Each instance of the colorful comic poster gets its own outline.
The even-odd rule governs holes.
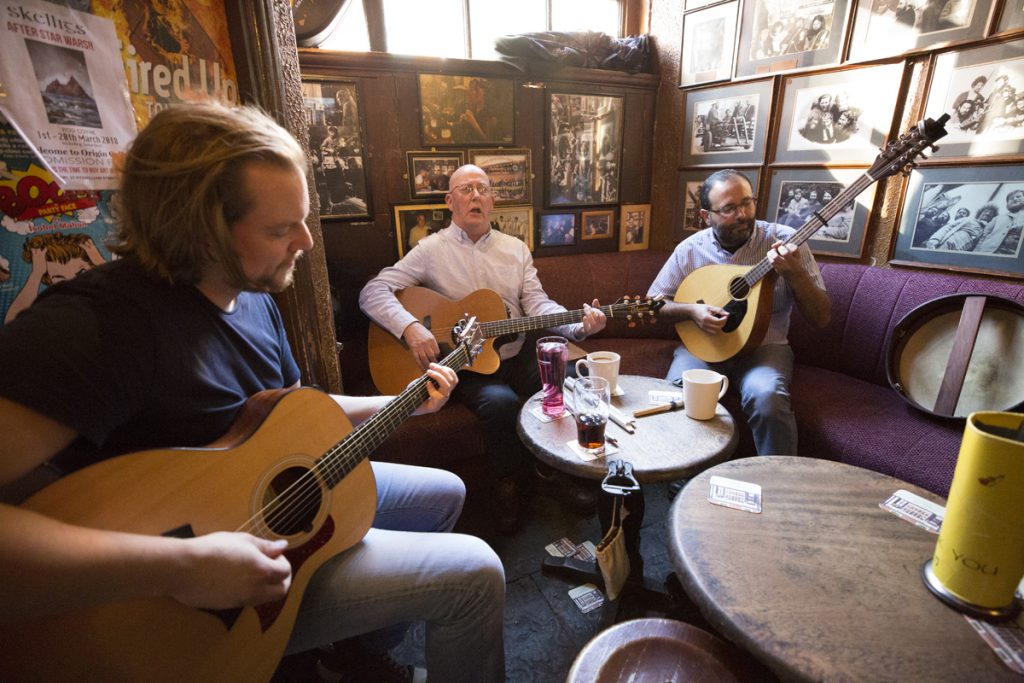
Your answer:
[[[18,131],[46,169],[63,188],[88,190],[111,189],[116,186],[116,160],[137,132],[127,92],[125,72],[117,51],[118,39],[111,21],[62,6],[38,0],[0,0],[0,51],[5,56],[0,62],[0,111]]]
[[[0,116],[0,327],[31,304],[46,287],[61,282],[110,259],[110,254],[105,245],[109,224],[103,217],[105,203],[99,191],[63,191],[54,177],[43,167],[12,126]]]

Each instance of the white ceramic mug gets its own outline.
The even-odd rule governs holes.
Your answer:
[[[686,415],[691,418],[701,420],[708,420],[715,416],[718,402],[726,392],[729,384],[727,377],[711,370],[703,369],[691,369],[682,373],[685,410]]]
[[[614,352],[606,351],[589,352],[585,358],[580,358],[576,363],[577,375],[581,377],[586,376],[602,377],[608,381],[612,395],[619,395],[620,393],[617,382],[620,364],[620,355]],[[584,367],[586,368],[586,375],[582,372]]]

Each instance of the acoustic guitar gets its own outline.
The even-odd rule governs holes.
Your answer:
[[[760,344],[769,326],[776,273],[766,257],[754,266],[730,265],[710,265],[698,268],[685,277],[672,299],[681,303],[705,303],[723,308],[729,313],[725,328],[718,334],[707,334],[691,320],[676,323],[676,330],[688,352],[706,362],[720,362],[751,351]],[[950,116],[944,113],[937,121],[926,119],[885,147],[868,170],[826,205],[815,212],[784,244],[798,246],[808,239],[873,183],[900,172],[909,173],[919,155],[947,133],[943,126]]]
[[[305,588],[322,563],[363,539],[375,515],[376,490],[368,455],[429,397],[425,374],[354,430],[344,412],[330,396],[312,388],[264,391],[251,397],[228,434],[204,448],[153,450],[111,458],[78,471],[46,487],[22,506],[77,525],[144,534],[190,537],[226,530],[245,531],[267,539],[286,539],[293,576],[289,594],[280,601],[230,610],[198,610],[169,598],[126,601],[0,627],[0,679],[15,681],[266,681],[271,678],[288,643]],[[482,346],[478,328],[471,320],[457,332],[458,346],[439,363],[456,370],[471,362]]]
[[[500,344],[500,338],[534,330],[581,322],[584,315],[584,309],[509,319],[506,305],[497,293],[488,289],[480,289],[457,301],[450,300],[429,289],[421,287],[411,287],[395,292],[400,304],[432,333],[443,353],[450,347],[453,323],[471,314],[479,321],[481,335],[485,340],[483,348],[470,370],[482,374],[493,374],[500,366],[500,358],[495,348],[496,343]],[[386,394],[396,393],[421,372],[418,363],[403,340],[396,337],[375,323],[371,323],[368,336],[368,358],[372,379],[378,390]],[[624,297],[613,304],[599,307],[608,318],[627,316],[631,326],[645,315],[653,315],[663,304],[661,297],[643,300]]]

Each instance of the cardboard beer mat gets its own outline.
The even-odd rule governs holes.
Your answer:
[[[965,615],[964,617],[972,627],[993,650],[1006,666],[1015,672],[1024,675],[1024,632],[1018,624],[1011,622],[1005,625],[998,625],[976,619]]]
[[[570,557],[582,561],[594,561],[596,558],[596,547],[594,543],[589,540],[577,545],[566,537],[564,537],[545,546],[545,550],[551,555],[557,557]]]
[[[584,584],[568,591],[569,596],[582,613],[587,613],[599,608],[604,604],[604,595],[594,584]]]
[[[710,503],[734,509],[752,513],[761,513],[762,490],[760,485],[713,475],[710,480],[708,499]]]
[[[683,401],[683,392],[673,391],[651,390],[648,393],[648,403],[653,406],[654,405],[670,404],[674,401]]]
[[[927,500],[920,496],[900,488],[887,499],[879,504],[881,508],[934,534],[938,534],[944,517],[945,507]]]
[[[545,423],[565,418],[572,415],[566,410],[558,417],[553,417],[543,414],[542,405],[538,402],[530,407],[529,412],[538,420]]]
[[[618,453],[619,448],[611,443],[606,442],[604,446],[604,453],[596,454],[587,453],[584,449],[580,447],[577,440],[566,441],[566,446],[582,460],[589,462],[601,458]]]

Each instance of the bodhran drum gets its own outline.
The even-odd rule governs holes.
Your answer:
[[[889,383],[911,405],[933,415],[949,418],[965,418],[972,412],[986,410],[1012,410],[1024,404],[1024,305],[997,296],[974,294],[955,294],[934,299],[912,310],[896,325],[886,350],[886,366]]]

